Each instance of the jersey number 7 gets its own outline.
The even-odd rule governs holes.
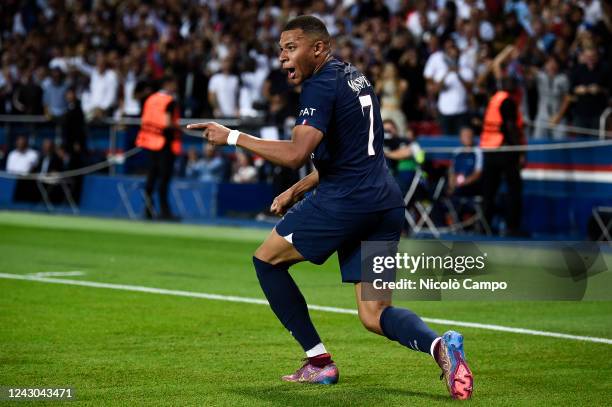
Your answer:
[[[369,116],[369,122],[368,143],[368,155],[370,156],[375,155],[373,144],[374,139],[373,126],[374,117],[373,114],[373,106],[372,99],[370,95],[365,95],[363,96],[359,96],[359,100],[362,107],[362,112],[365,117],[365,113],[364,109],[367,108]]]

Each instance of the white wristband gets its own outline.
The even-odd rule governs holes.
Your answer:
[[[230,145],[236,145],[237,143],[238,138],[240,134],[240,132],[239,131],[234,129],[230,131],[227,140],[227,144]]]

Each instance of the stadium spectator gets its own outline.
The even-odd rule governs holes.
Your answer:
[[[12,98],[13,86],[14,80],[9,67],[2,65],[0,68],[0,113],[5,114],[12,113]]]
[[[22,175],[31,173],[37,164],[39,156],[37,151],[28,147],[28,140],[26,136],[21,135],[16,138],[15,149],[9,152],[6,165],[6,171],[9,173]]]
[[[47,138],[42,141],[40,158],[36,167],[32,172],[43,176],[63,171],[64,167],[64,162],[60,152],[56,148],[54,141]],[[56,204],[61,203],[64,198],[64,194],[60,183],[62,180],[58,181],[54,180],[46,180],[44,177],[36,181],[36,188],[33,195],[36,201],[42,200],[46,203],[50,202]]]
[[[430,74],[434,84],[433,90],[437,95],[437,106],[439,114],[439,122],[444,134],[449,135],[458,135],[460,128],[468,123],[468,97],[474,77],[472,69],[469,64],[460,58],[459,50],[453,40],[449,38],[444,42],[444,52],[438,56],[435,60],[430,63]]]
[[[187,178],[197,179],[203,182],[213,182],[218,183],[223,181],[224,174],[226,166],[223,156],[217,153],[215,146],[210,143],[205,143],[203,148],[204,152],[204,156],[202,158],[198,157],[197,151],[192,147],[188,152],[188,159],[185,174]]]
[[[206,72],[198,63],[198,57],[192,57],[188,59],[186,71],[179,78],[179,93],[183,102],[183,116],[187,118],[198,117],[210,117],[213,113],[207,97],[208,87],[210,77],[208,76]]]
[[[556,116],[552,119],[552,124],[558,124],[564,116],[571,103],[573,103],[573,125],[580,128],[595,129],[599,128],[599,118],[603,111],[607,106],[611,88],[610,70],[604,61],[599,61],[598,51],[594,48],[590,47],[585,49],[581,52],[579,62],[570,73],[571,92],[571,96],[566,97]]]
[[[507,0],[504,4],[504,11],[508,16],[508,14],[516,16],[517,21],[522,27],[530,36],[533,35],[533,31],[531,23],[532,19],[528,4],[523,0]]]
[[[78,149],[81,155],[82,154],[86,153],[87,145],[86,135],[87,133],[84,113],[83,113],[80,102],[77,98],[75,90],[72,88],[68,88],[65,94],[66,104],[66,111],[62,128],[62,145],[70,155],[73,152],[75,144],[78,144]]]
[[[89,88],[82,96],[82,105],[87,119],[92,120],[101,118],[109,114],[117,102],[117,97],[119,86],[119,79],[117,73],[111,66],[107,56],[102,52],[97,53],[95,67],[90,66],[85,63],[81,63],[76,66],[80,71],[86,74],[89,78]]]
[[[405,134],[406,130],[406,119],[404,114],[401,109],[402,101],[408,88],[408,84],[406,80],[400,78],[398,72],[397,66],[390,62],[384,65],[381,77],[376,83],[376,91],[380,98],[381,110],[381,115],[383,120],[388,119],[392,119],[400,134]]]
[[[234,165],[232,178],[232,182],[237,183],[253,183],[257,182],[257,170],[253,163],[252,158],[246,153],[242,151],[236,151],[236,159]]]
[[[68,88],[68,85],[64,79],[61,70],[57,68],[51,70],[51,75],[49,79],[43,82],[43,101],[45,114],[55,120],[59,120],[62,119],[67,110],[66,92]]]
[[[424,0],[417,0],[413,11],[409,12],[406,19],[406,25],[413,37],[420,40],[424,33],[425,33],[437,22],[438,14],[435,10],[428,8],[428,1]]]
[[[221,70],[211,77],[208,87],[208,98],[209,102],[213,108],[213,113],[215,117],[235,117],[239,115],[238,95],[239,91],[239,77],[232,73],[232,61],[231,57],[226,57],[221,64]]]
[[[200,159],[197,149],[194,147],[190,147],[187,151],[185,159],[184,174],[186,178],[194,179],[198,179],[200,175],[200,171],[197,167],[198,162]]]
[[[130,57],[126,57],[122,62],[119,71],[119,75],[120,85],[118,101],[118,108],[117,115],[120,117],[139,117],[141,113],[141,102],[138,97],[137,87],[141,78],[142,68],[138,61]]]
[[[43,140],[40,157],[37,164],[32,172],[43,175],[49,174],[62,171],[64,166],[62,159],[57,153],[55,144],[52,140],[47,138]]]
[[[454,36],[455,43],[460,52],[461,63],[467,68],[474,72],[477,66],[478,49],[481,47],[477,36],[475,24],[471,20],[467,19],[459,21],[459,29]],[[468,5],[464,1],[463,5]]]
[[[537,69],[535,73],[538,95],[538,105],[536,117],[535,129],[533,133],[534,138],[552,138],[559,139],[564,137],[564,130],[551,126],[551,122],[561,107],[561,103],[569,92],[569,80],[565,74],[559,71],[559,64],[555,57],[550,56],[546,61],[543,69]],[[560,123],[565,125],[565,122]]]
[[[32,115],[42,115],[44,111],[43,106],[43,91],[40,85],[41,79],[40,77],[36,77],[33,68],[27,67],[20,71],[19,82],[15,88],[12,97],[13,109],[14,113]]]
[[[239,102],[239,115],[242,117],[253,117],[259,115],[256,108],[262,104],[263,93],[263,86],[269,72],[267,65],[267,60],[264,56],[264,61],[260,60],[258,65],[255,58],[249,57],[244,63],[241,70],[240,79]]]
[[[463,148],[471,148],[470,152],[461,150],[454,153],[448,173],[448,194],[462,197],[480,195],[480,184],[483,166],[483,155],[482,150],[473,144],[474,133],[471,127],[462,127],[460,131],[460,140]]]
[[[423,120],[426,103],[425,93],[426,95],[425,83],[423,80],[423,64],[420,60],[416,47],[409,47],[403,51],[398,62],[398,67],[400,76],[407,81],[407,91],[405,96],[402,101],[402,110],[408,121],[416,121]]]

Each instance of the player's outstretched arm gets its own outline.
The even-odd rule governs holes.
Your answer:
[[[311,153],[312,153],[323,137],[323,133],[319,130],[311,126],[305,125],[300,125],[293,128],[292,140],[287,141],[263,140],[244,133],[232,130],[215,122],[191,124],[186,127],[189,129],[202,129],[204,138],[215,145],[224,145],[226,144],[237,145],[254,153],[263,158],[276,164],[294,169],[298,169],[307,162]]]

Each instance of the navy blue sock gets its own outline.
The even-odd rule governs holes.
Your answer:
[[[397,308],[390,306],[382,311],[380,318],[380,324],[384,335],[388,338],[414,350],[418,350],[429,354],[432,343],[439,336],[425,324],[425,322],[413,312],[407,309]]]
[[[260,285],[273,311],[286,329],[291,333],[300,344],[305,351],[309,350],[321,342],[320,338],[310,318],[306,302],[302,294],[292,278],[288,271],[288,266],[281,264],[277,265],[273,265],[253,257],[253,262]]]

